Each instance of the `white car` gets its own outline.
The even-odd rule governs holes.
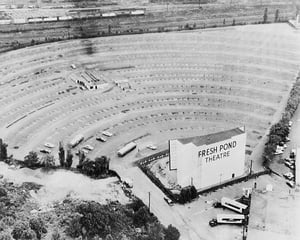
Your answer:
[[[44,146],[50,148],[54,148],[54,145],[50,143],[45,143]]]
[[[291,167],[292,165],[290,162],[286,161],[284,163],[287,167]]]
[[[88,150],[84,149],[82,149],[82,152],[84,152],[84,154],[88,154],[90,152]]]
[[[285,174],[282,175],[289,180],[293,180],[294,176],[293,173],[289,172]]]
[[[276,155],[283,154],[283,151],[281,150],[276,150],[276,152],[274,154]]]
[[[295,187],[295,183],[292,181],[287,181],[286,183],[289,187],[294,188]]]
[[[147,145],[147,149],[148,148],[152,150],[156,150],[157,148],[157,146],[150,144],[152,145]]]
[[[90,145],[86,145],[82,148],[92,151],[93,149],[95,148]]]
[[[109,137],[113,136],[113,134],[107,131],[103,131],[102,134],[105,136]]]

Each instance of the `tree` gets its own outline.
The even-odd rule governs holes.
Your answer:
[[[105,240],[114,240],[111,234],[108,234],[105,238]]]
[[[59,153],[58,151],[59,159],[61,167],[64,167],[65,165],[65,152],[62,142],[59,142]]]
[[[268,8],[265,8],[263,18],[263,23],[267,23],[268,15]]]
[[[146,206],[142,207],[138,210],[138,211],[134,213],[133,220],[134,225],[137,227],[139,227],[146,226],[146,225],[149,221],[150,223],[151,217],[148,210]]]
[[[79,150],[79,164],[77,165],[81,166],[84,161],[86,158],[86,157],[85,153],[81,150]]]
[[[105,156],[101,156],[99,159],[99,157],[95,158],[95,169],[94,173],[97,177],[98,176],[102,174],[107,174],[109,169],[109,163],[110,159],[109,158]]]
[[[51,168],[55,166],[55,160],[53,155],[48,154],[46,155],[42,158],[42,165],[46,168]]]
[[[2,139],[0,137],[0,161],[3,161],[7,159],[7,147],[8,145],[4,143]]]
[[[165,229],[164,234],[165,232],[165,240],[178,240],[180,236],[180,234],[177,228],[176,228],[171,225],[170,225]]]
[[[70,149],[68,149],[67,152],[66,160],[65,165],[68,169],[69,168],[72,166],[73,160],[73,154],[72,154]]]
[[[275,13],[275,20],[273,21],[278,22],[279,18],[279,9],[277,9]]]
[[[89,176],[95,176],[95,162],[90,160],[89,158],[87,159],[82,163],[81,168],[82,173],[83,173]]]
[[[31,168],[29,167],[38,167],[40,166],[40,162],[38,156],[38,154],[36,152],[32,151],[30,152],[29,153],[29,154],[24,157],[24,163],[27,167]]]
[[[166,239],[164,237],[164,230],[162,225],[158,222],[154,222],[148,225],[148,229],[147,233],[151,240],[162,240]]]
[[[60,234],[57,229],[55,229],[52,234],[51,236],[51,240],[61,240],[62,239]]]
[[[32,218],[31,220],[30,218],[29,224],[31,229],[35,232],[37,239],[41,239],[42,233],[47,233],[47,230],[44,223],[41,218]]]
[[[12,235],[14,239],[19,240],[26,240],[37,239],[36,236],[35,232],[30,228],[28,223],[26,222],[17,222],[11,234]]]
[[[0,240],[13,240],[13,239],[10,233],[8,232],[1,232],[0,235]]]

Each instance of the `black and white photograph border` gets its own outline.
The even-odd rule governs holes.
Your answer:
[[[296,226],[300,219],[300,111],[298,107],[300,100],[300,0],[1,0],[0,8],[0,240],[19,239],[44,239],[49,240],[76,239],[97,240],[257,240],[300,240],[300,229]]]

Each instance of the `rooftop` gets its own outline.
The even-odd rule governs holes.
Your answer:
[[[193,143],[195,146],[207,145],[221,141],[223,141],[237,135],[243,134],[245,132],[244,128],[235,128],[233,129],[224,131],[206,135],[202,136],[191,137],[189,138],[182,138],[177,140],[183,144]]]

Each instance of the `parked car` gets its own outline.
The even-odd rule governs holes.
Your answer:
[[[88,150],[91,151],[95,148],[90,145],[85,145],[83,148]]]
[[[294,149],[292,149],[290,153],[290,158],[295,158],[296,150]]]
[[[286,161],[284,163],[286,166],[290,168],[292,165],[290,162]]]
[[[102,134],[105,136],[109,137],[113,136],[113,134],[107,131],[103,131]]]
[[[96,137],[96,140],[103,142],[106,142],[108,140],[106,138],[102,137]]]
[[[295,187],[295,183],[292,181],[287,181],[286,183],[289,187],[294,188]]]
[[[44,146],[50,148],[54,148],[54,145],[50,143],[45,143]]]
[[[47,149],[40,149],[40,152],[43,153],[47,153],[47,154],[51,153],[51,151]]]
[[[284,177],[289,180],[293,180],[294,178],[294,177],[293,173],[289,172],[282,175],[284,176]]]
[[[164,197],[164,199],[167,203],[167,204],[171,206],[175,204],[174,203],[171,199]]]
[[[147,149],[148,148],[152,150],[156,150],[157,148],[157,146],[150,144],[152,145],[147,145]]]

